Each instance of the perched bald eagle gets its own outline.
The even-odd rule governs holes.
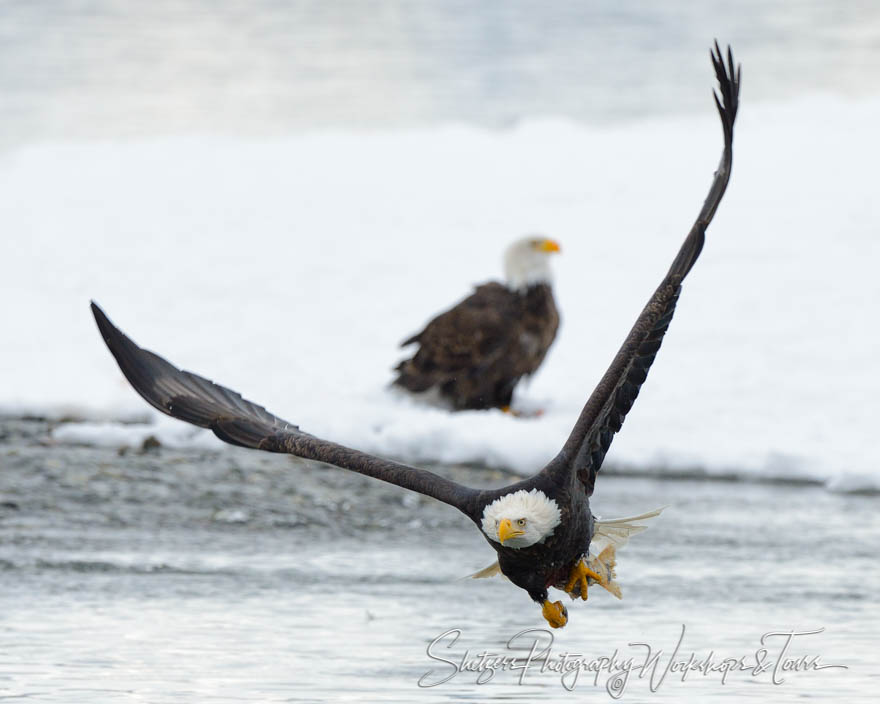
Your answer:
[[[613,572],[614,563],[613,544],[595,556],[590,556],[592,538],[630,532],[639,529],[623,520],[604,524],[594,519],[589,502],[601,464],[646,378],[672,318],[683,281],[700,254],[706,230],[725,191],[731,172],[733,127],[737,111],[740,76],[728,47],[726,66],[716,42],[712,58],[722,98],[714,95],[723,126],[724,146],[721,161],[701,211],[672,264],[583,409],[559,454],[534,476],[499,489],[477,491],[422,469],[373,456],[310,435],[230,390],[190,372],[180,370],[156,354],[139,347],[112,324],[97,305],[91,304],[100,332],[127,379],[148,402],[163,413],[213,431],[221,440],[243,447],[290,454],[352,470],[434,498],[461,510],[480,530],[497,553],[498,563],[482,573],[501,572],[541,605],[544,618],[553,627],[565,626],[569,616],[561,601],[550,602],[548,590],[553,587],[586,600],[588,586],[594,582],[619,595]]]
[[[557,242],[543,237],[531,236],[514,242],[504,254],[505,284],[491,282],[478,286],[472,294],[450,309],[431,320],[422,331],[405,340],[401,345],[419,344],[413,357],[399,363],[394,385],[414,393],[434,391],[455,410],[500,408],[509,410],[515,386],[522,377],[533,374],[541,364],[556,335],[559,319],[552,292],[549,255],[561,251]]]

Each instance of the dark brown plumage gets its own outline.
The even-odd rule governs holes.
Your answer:
[[[705,232],[728,185],[732,163],[733,126],[737,112],[740,76],[728,47],[726,65],[716,42],[712,58],[722,97],[715,97],[724,132],[724,151],[705,203],[665,277],[648,302],[601,381],[591,395],[559,454],[538,473],[513,485],[493,490],[479,491],[458,484],[430,472],[379,458],[312,436],[230,390],[189,372],[181,371],[154,353],[140,348],[110,322],[97,305],[91,304],[100,332],[127,379],[148,402],[162,412],[213,431],[221,440],[244,447],[291,454],[340,466],[435,498],[456,507],[482,528],[485,536],[497,553],[501,572],[543,606],[543,615],[553,628],[565,625],[568,613],[559,601],[550,603],[547,589],[560,586],[572,596],[585,596],[589,572],[584,573],[585,559],[593,536],[594,522],[589,503],[597,475],[615,433],[619,431],[654,360],[673,315],[683,281],[702,250]],[[537,541],[518,547],[504,544],[506,535],[521,536],[509,521],[493,535],[490,509],[528,492],[558,510],[558,522]],[[525,527],[525,518],[509,517]],[[579,573],[582,584],[571,586]]]
[[[518,291],[495,281],[477,287],[473,293],[454,307],[431,320],[422,331],[405,341],[402,346],[416,343],[419,347],[412,358],[402,361],[397,367],[398,375],[394,384],[416,394],[434,389],[456,410],[510,407],[515,386],[523,376],[531,375],[538,369],[555,338],[560,320],[549,283],[536,283]]]

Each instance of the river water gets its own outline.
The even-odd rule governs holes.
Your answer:
[[[523,658],[536,638],[543,653],[550,637],[536,605],[507,581],[459,579],[491,562],[493,553],[468,520],[442,504],[336,469],[243,450],[207,451],[131,448],[126,451],[56,444],[43,422],[5,421],[0,460],[0,697],[66,702],[283,701],[395,701],[444,700],[557,701],[569,692],[609,701],[614,671],[589,671],[603,657],[634,662],[622,692],[625,701],[701,701],[722,696],[752,696],[781,701],[871,701],[878,682],[876,663],[879,520],[874,496],[832,494],[821,487],[602,476],[593,503],[600,515],[629,515],[662,505],[669,506],[651,529],[635,537],[619,554],[618,575],[625,597],[619,602],[594,587],[587,602],[569,603],[570,624],[556,633],[546,662],[536,656],[528,668],[479,673],[482,652]],[[784,658],[821,657],[817,664],[847,666],[786,672],[755,672],[755,654],[765,633],[825,631],[793,637]],[[720,673],[660,676],[669,663],[690,660],[741,658],[749,670]],[[500,486],[514,478],[492,470],[449,467],[436,470],[475,486]],[[551,669],[567,652],[586,669],[574,680]],[[770,636],[765,664],[780,660],[784,637]],[[640,670],[650,646],[659,657],[656,673]],[[471,670],[455,671],[464,658]]]
[[[745,0],[739,3],[670,1],[658,4],[626,0],[547,4],[535,1],[478,4],[461,0],[439,3],[318,1],[158,0],[120,5],[112,0],[8,1],[0,3],[4,21],[0,26],[0,146],[55,139],[105,139],[162,134],[208,134],[263,135],[332,128],[387,128],[455,122],[501,127],[529,118],[559,115],[598,124],[661,114],[692,113],[706,106],[706,57],[712,37],[733,45],[741,57],[747,57],[748,102],[778,101],[816,92],[848,96],[876,95],[880,70],[880,5],[870,0],[805,0],[794,7],[785,0]]]

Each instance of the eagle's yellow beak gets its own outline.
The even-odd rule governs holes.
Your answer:
[[[498,529],[498,535],[499,539],[502,544],[506,541],[512,538],[518,537],[524,534],[524,531],[515,529],[510,519],[503,519],[500,523]]]
[[[541,251],[549,253],[553,252],[557,253],[561,252],[561,248],[558,242],[550,239],[545,239],[539,244],[538,249]]]

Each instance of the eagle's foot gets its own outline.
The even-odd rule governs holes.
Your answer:
[[[619,599],[623,598],[619,584],[615,581],[616,552],[613,544],[608,546],[597,556],[589,556],[585,559],[581,558],[572,569],[570,578],[564,589],[575,600],[579,595],[583,600],[587,600],[587,587],[592,583],[598,584]]]
[[[542,606],[542,614],[552,628],[560,628],[565,626],[568,620],[566,608],[561,601],[552,602],[545,600]]]
[[[572,568],[569,580],[566,585],[564,591],[575,598],[579,595],[575,593],[575,587],[579,585],[579,594],[583,600],[587,600],[588,596],[588,592],[589,578],[604,587],[606,580],[603,574],[593,569],[592,561],[588,564],[582,557]]]
[[[541,417],[544,413],[544,409],[538,409],[530,411],[526,411],[514,409],[510,406],[503,406],[499,409],[504,413],[517,418],[536,418]]]

